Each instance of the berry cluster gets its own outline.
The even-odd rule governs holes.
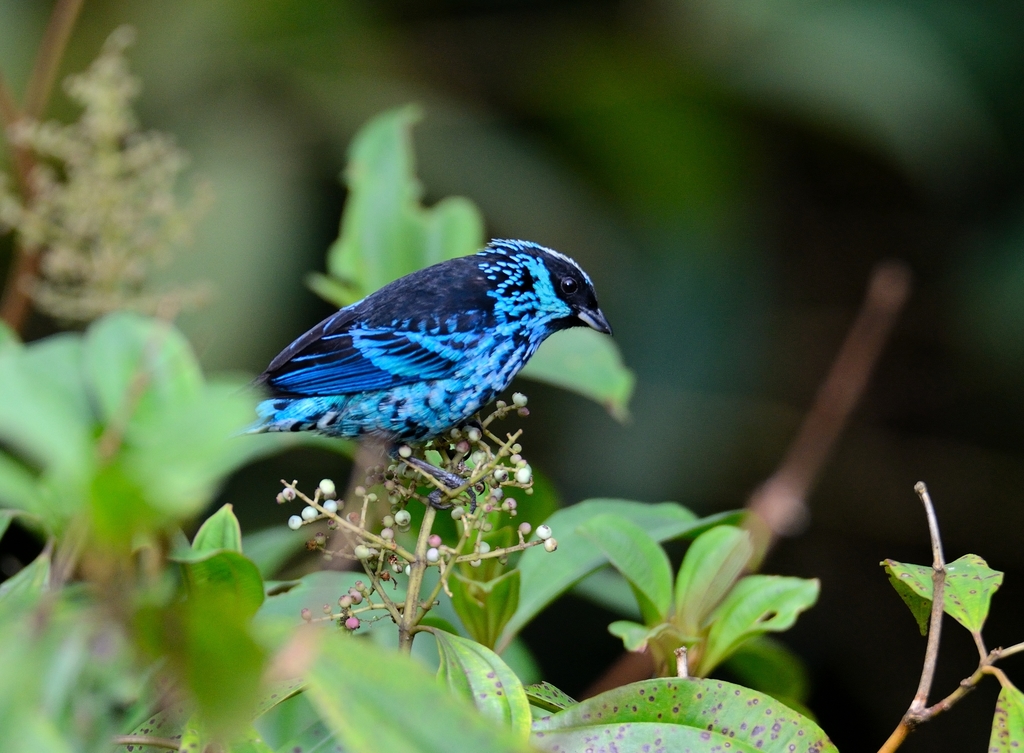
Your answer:
[[[558,546],[548,525],[538,526],[534,539],[530,523],[520,523],[516,532],[518,544],[493,549],[484,536],[517,514],[517,500],[504,492],[507,488],[522,489],[527,496],[533,493],[533,472],[522,453],[520,429],[501,438],[490,430],[492,423],[512,413],[528,416],[527,397],[516,392],[511,405],[499,400],[493,412],[481,421],[451,430],[443,439],[436,439],[419,448],[401,445],[393,462],[368,468],[364,483],[354,488],[348,501],[338,497],[336,484],[324,478],[311,496],[302,492],[293,480],[277,496],[278,503],[303,502],[302,513],[289,517],[288,526],[294,530],[325,521],[326,531],[318,531],[306,545],[328,560],[339,558],[357,561],[368,575],[369,585],[361,582],[338,600],[338,610],[325,603],[322,617],[315,618],[308,608],[301,613],[306,621],[334,621],[352,631],[358,628],[367,613],[377,609],[393,618],[404,641],[410,641],[416,625],[435,603],[442,589],[450,595],[448,579],[453,567],[463,563],[475,568],[491,557],[505,564],[510,554],[538,545],[553,553]],[[439,509],[447,510],[456,523],[457,539],[446,543],[432,528]],[[444,484],[430,473],[406,461],[415,456],[462,483]],[[395,600],[383,586],[403,574],[408,577],[405,602]],[[438,578],[430,593],[421,599],[426,569],[438,567]],[[424,514],[414,542],[410,534],[414,517],[408,508],[422,506]]]

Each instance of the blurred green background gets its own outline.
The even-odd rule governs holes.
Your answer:
[[[138,106],[145,127],[171,132],[192,155],[191,177],[211,183],[217,200],[200,227],[196,247],[166,272],[169,278],[211,280],[217,293],[212,305],[181,320],[208,370],[257,373],[280,348],[331,310],[304,286],[336,234],[345,191],[338,180],[350,137],[370,116],[396,105],[419,102],[427,115],[416,131],[418,166],[428,203],[451,194],[468,196],[483,209],[489,236],[530,238],[575,256],[590,272],[627,362],[639,380],[626,426],[578,396],[523,382],[531,400],[525,454],[553,479],[566,503],[594,496],[679,501],[702,513],[739,507],[780,460],[860,305],[869,270],[880,260],[898,257],[912,267],[916,287],[868,391],[811,499],[811,526],[773,551],[767,571],[822,578],[822,601],[783,639],[809,662],[815,688],[810,705],[841,750],[872,749],[885,739],[913,696],[925,643],[877,564],[882,557],[929,562],[925,524],[911,485],[927,480],[938,508],[949,558],[974,551],[1008,574],[985,633],[992,646],[1024,638],[1024,37],[1024,5],[1006,0],[833,0],[651,0],[636,3],[512,0],[88,0],[64,63],[63,73],[84,69],[114,26],[130,22],[140,33],[130,58],[145,87]],[[597,677],[621,650],[604,630],[611,614],[569,597],[525,633],[548,679],[576,695]],[[248,530],[284,521],[273,500],[279,478],[343,477],[337,456],[304,449],[261,463],[235,477],[224,491]],[[926,725],[905,744],[908,751],[981,750],[997,688],[990,682],[948,715]],[[19,96],[50,8],[48,1],[0,0],[0,67]],[[948,630],[934,694],[947,694],[977,663],[967,633]],[[78,115],[60,94],[48,114],[67,121]],[[0,568],[17,568],[18,543],[6,541]],[[1024,678],[1024,658],[1005,662],[1011,677]],[[52,332],[53,324],[37,316],[28,335]],[[0,257],[10,258],[10,236],[0,239]]]

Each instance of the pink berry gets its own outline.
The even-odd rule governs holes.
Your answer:
[[[360,621],[356,616],[351,616],[345,620],[345,627],[349,630],[354,631],[360,627]]]

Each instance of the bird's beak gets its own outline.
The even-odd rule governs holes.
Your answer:
[[[588,326],[597,331],[606,334],[611,335],[612,331],[611,327],[602,311],[598,309],[593,310],[581,309],[577,313],[577,317]]]

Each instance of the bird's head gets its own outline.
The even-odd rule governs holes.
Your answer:
[[[611,334],[612,330],[598,304],[593,284],[586,272],[570,257],[532,242],[516,240],[492,240],[480,255],[479,266],[491,283],[496,312],[508,318],[535,317],[553,331],[578,326],[588,326],[602,333]]]

